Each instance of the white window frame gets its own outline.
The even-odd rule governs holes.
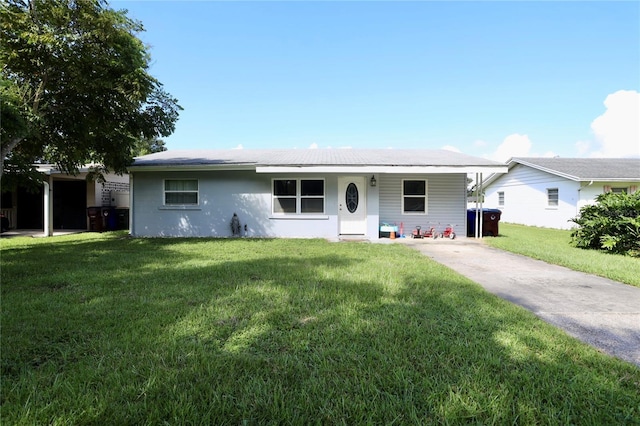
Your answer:
[[[499,191],[498,193],[497,191],[498,199],[498,206],[499,206],[503,207],[505,204],[505,195],[504,191]]]
[[[428,215],[428,179],[414,179],[409,178],[401,180],[401,215]],[[411,181],[424,182],[425,186],[425,195],[405,195],[404,193],[405,181]],[[424,212],[405,211],[405,198],[424,198]]]
[[[325,178],[313,178],[309,177],[301,178],[297,177],[295,178],[272,178],[271,183],[272,209],[272,214],[279,216],[310,215],[324,215],[326,210],[326,183]],[[279,181],[282,180],[296,181],[296,195],[286,196],[281,195],[277,196],[275,194],[275,181]],[[302,195],[302,181],[321,181],[322,183],[323,195]],[[296,210],[295,213],[281,212],[275,212],[276,198],[284,198],[295,199]],[[302,212],[302,199],[322,199],[322,203],[323,207],[322,212]]]
[[[163,179],[163,206],[198,206],[200,201],[199,192],[199,180],[197,179],[179,178],[181,179]],[[196,193],[196,203],[167,203],[167,198],[166,196],[170,193]],[[166,187],[168,181],[196,181],[197,190],[167,190]]]
[[[546,193],[547,191],[547,207],[552,208],[558,208],[559,206],[559,189],[557,188],[547,188]],[[555,192],[555,197],[551,197],[554,190]],[[555,198],[555,204],[553,203],[554,199]]]

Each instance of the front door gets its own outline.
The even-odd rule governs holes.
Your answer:
[[[339,212],[338,216],[339,224],[339,233],[342,235],[366,235],[366,181],[364,177],[338,177],[338,190],[339,198],[338,202]]]

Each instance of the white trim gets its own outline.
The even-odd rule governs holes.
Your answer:
[[[378,174],[382,173],[395,174],[441,174],[464,173],[474,173],[478,172],[487,173],[507,173],[507,166],[461,166],[459,167],[453,166],[358,166],[354,165],[350,166],[343,166],[327,165],[325,166],[255,166],[256,173],[329,173],[352,174]]]
[[[426,179],[406,178],[401,180],[401,191],[400,189],[401,197],[401,215],[419,215],[423,216],[428,214],[428,180]],[[425,192],[424,196],[420,195],[405,195],[404,190],[404,183],[408,181],[424,182],[425,186]],[[421,198],[424,197],[424,212],[415,212],[411,211],[409,212],[405,211],[405,198]]]
[[[173,165],[143,166],[131,166],[127,169],[129,173],[133,172],[150,171],[188,171],[193,172],[204,171],[221,170],[228,171],[255,170],[255,165],[223,165],[219,164],[203,165],[185,165],[175,164]]]
[[[170,208],[174,208],[184,206],[192,207],[200,205],[199,184],[199,179],[195,178],[166,178],[162,180],[162,205]],[[196,203],[186,203],[166,204],[166,197],[167,193],[195,193],[197,198]],[[166,190],[166,181],[196,181],[197,186],[197,190]]]
[[[269,220],[329,220],[329,215],[311,214],[283,214],[281,215],[275,215],[269,216]]]
[[[302,216],[306,217],[315,216],[324,216],[326,209],[326,181],[324,177],[277,177],[271,179],[271,212],[272,218],[277,217],[285,218]],[[295,196],[277,196],[288,199],[295,199],[296,213],[276,212],[274,210],[276,196],[274,193],[274,181],[288,180],[296,182],[296,192]],[[316,181],[322,181],[323,191],[323,196],[301,196],[302,186],[302,181]],[[323,203],[323,207],[322,212],[316,212],[306,213],[301,211],[302,205],[302,199],[322,199]]]

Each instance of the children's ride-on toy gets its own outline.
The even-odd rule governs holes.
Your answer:
[[[428,231],[421,232],[421,226],[416,226],[416,228],[412,231],[411,238],[418,238],[420,239],[425,238],[429,238],[429,237],[434,239],[437,238],[437,235],[434,227],[430,227]]]
[[[454,239],[456,236],[452,225],[447,225],[447,226],[444,231],[441,235],[442,238],[447,238]]]

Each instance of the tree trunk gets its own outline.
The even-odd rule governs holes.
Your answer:
[[[24,139],[24,137],[17,137],[12,139],[7,143],[3,143],[0,150],[0,180],[4,173],[4,167],[5,159],[12,151],[18,144],[18,143]]]

